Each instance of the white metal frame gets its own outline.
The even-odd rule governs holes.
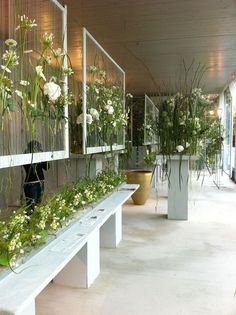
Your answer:
[[[150,142],[146,141],[147,137],[146,132],[146,127],[147,111],[147,101],[149,101],[152,105],[153,119],[156,115],[157,118],[159,114],[159,112],[157,108],[151,99],[145,94],[145,104],[144,121],[144,145],[150,145],[157,144],[158,140],[154,138],[156,137],[153,137],[152,142]]]
[[[83,98],[82,96],[83,104],[83,113],[87,113],[87,97],[86,93],[87,75],[87,37],[89,37],[95,44],[118,69],[122,72],[124,80],[123,81],[124,100],[123,103],[123,110],[125,113],[125,72],[104,49],[96,40],[87,30],[86,28],[83,28],[83,57],[82,55],[83,65],[82,83],[83,89]],[[83,120],[83,154],[90,154],[106,152],[110,151],[110,146],[87,147],[87,132],[86,115],[84,115]],[[121,145],[113,145],[112,147],[113,151],[116,151],[121,150],[125,148],[125,128],[123,131],[123,144]]]
[[[0,169],[5,168],[25,165],[28,164],[41,162],[55,160],[65,159],[69,158],[69,133],[68,122],[66,119],[64,126],[64,150],[48,152],[31,153],[23,154],[19,154],[0,156]],[[57,0],[48,0],[53,3],[62,11],[63,19],[62,27],[63,37],[63,50],[66,55],[67,51],[67,6],[63,7]],[[64,93],[67,93],[68,81],[67,77],[65,77]],[[64,108],[65,117],[68,117],[68,104],[65,104],[65,110]],[[67,58],[64,58],[64,67],[67,67]],[[12,0],[9,0],[10,4]]]

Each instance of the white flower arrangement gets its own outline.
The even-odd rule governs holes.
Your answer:
[[[44,92],[44,95],[48,96],[49,100],[54,103],[61,95],[61,89],[59,85],[53,82],[47,82],[49,83],[45,83],[43,88]]]
[[[182,145],[178,145],[176,148],[177,152],[180,153],[184,151],[184,147]]]
[[[108,105],[105,106],[105,109],[109,115],[112,115],[114,112],[114,107],[108,104]]]

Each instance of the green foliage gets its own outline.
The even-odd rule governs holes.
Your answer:
[[[49,118],[53,122],[57,123],[65,120],[64,113],[64,107],[66,103],[70,103],[73,98],[69,91],[65,91],[65,77],[73,74],[72,68],[65,68],[65,60],[68,58],[64,51],[53,43],[54,37],[53,33],[44,33],[40,41],[41,45],[39,51],[33,48],[30,34],[37,26],[34,20],[30,20],[27,16],[23,15],[19,16],[15,13],[15,20],[16,26],[12,35],[14,39],[10,38],[5,41],[5,50],[0,61],[0,103],[1,127],[4,128],[4,118],[9,116],[10,112],[20,111],[23,114],[28,130],[31,126],[31,131],[35,132],[35,122],[36,118],[48,120]]]
[[[88,134],[88,146],[111,146],[114,144],[118,144],[123,143],[123,133],[124,129],[127,124],[127,115],[124,109],[124,94],[123,83],[122,79],[117,82],[109,78],[107,73],[96,65],[91,65],[89,68],[87,73],[88,77],[88,81],[86,89],[87,101],[87,108],[86,119]],[[77,117],[77,124],[82,126],[84,122],[84,112]]]
[[[157,153],[158,152],[147,152],[147,153],[144,158],[144,161],[147,166],[154,166],[155,164]]]
[[[60,228],[68,224],[73,219],[74,215],[88,205],[96,202],[123,182],[125,181],[125,177],[123,173],[117,173],[109,171],[102,171],[95,179],[85,178],[79,182],[72,185],[65,186],[60,193],[53,195],[50,199],[43,203],[36,206],[31,216],[26,215],[26,208],[23,207],[14,212],[8,221],[0,221],[0,264],[5,265],[13,264],[19,256],[29,251],[33,248],[41,245],[47,241],[48,234],[53,232],[54,233]]]
[[[156,131],[160,141],[160,149],[159,153],[168,156],[179,153],[184,154],[199,155],[206,143],[212,143],[208,147],[207,153],[211,156],[219,152],[222,139],[219,117],[209,117],[209,111],[212,107],[212,104],[199,88],[194,88],[190,94],[183,95],[179,93],[172,97],[164,100],[159,103],[159,115],[156,126]]]

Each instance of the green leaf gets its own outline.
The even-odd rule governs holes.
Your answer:
[[[5,266],[9,266],[9,261],[6,253],[4,254],[0,254],[0,265]]]
[[[31,111],[31,116],[34,118],[39,117],[43,117],[44,115],[44,113],[40,110],[36,108],[33,108],[32,106]]]
[[[40,236],[41,234],[44,238],[48,236],[48,231],[46,230],[42,230],[41,232],[40,230]]]
[[[15,112],[19,110],[19,107],[17,103],[14,99],[10,99],[10,101],[9,99],[6,106],[7,108],[10,112]]]

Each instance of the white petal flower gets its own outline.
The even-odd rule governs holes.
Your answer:
[[[28,81],[22,80],[20,81],[20,85],[25,86],[31,85],[30,84]]]
[[[77,117],[76,122],[78,124],[83,124],[83,113],[81,114]]]
[[[5,66],[3,65],[1,65],[1,69],[9,73],[11,73],[11,70]]]
[[[91,115],[94,121],[98,121],[99,119],[99,114],[97,110],[93,108],[92,107],[89,111],[89,112]]]
[[[88,114],[86,116],[86,120],[87,124],[92,124],[93,120],[92,115]]]
[[[74,73],[71,67],[67,67],[69,68],[64,68],[63,71],[65,75],[71,76],[73,73],[74,75]]]
[[[45,81],[46,81],[45,75],[43,73],[43,67],[39,65],[40,66],[36,66],[36,69],[35,67],[37,75]]]
[[[92,65],[92,67],[91,65],[89,69],[91,73],[93,73],[97,71],[97,70],[96,66]]]
[[[185,147],[188,148],[190,147],[190,145],[187,141]]]
[[[76,123],[79,124],[83,124],[83,121],[84,117],[83,113],[81,114],[77,117]],[[93,121],[92,115],[88,114],[86,114],[86,122],[89,124],[91,124]]]
[[[54,49],[53,52],[54,57],[57,58],[61,56],[63,56],[62,49],[60,48],[56,48],[58,49]]]
[[[28,54],[33,52],[33,50],[26,50],[25,49],[24,54]]]
[[[9,46],[13,47],[17,46],[17,42],[13,39],[10,39],[10,38],[6,40],[5,43],[8,47]]]
[[[127,93],[126,96],[128,98],[133,98],[133,95],[131,93]]]
[[[53,82],[49,82],[44,84],[44,95],[47,95],[50,101],[55,102],[61,95],[61,89],[59,85]]]
[[[21,91],[17,90],[15,90],[15,92],[17,95],[18,96],[22,99],[23,99],[23,95]]]
[[[108,100],[107,103],[108,105],[112,105],[112,101],[110,100]]]
[[[110,115],[114,113],[114,109],[113,106],[109,105],[107,105],[105,106],[105,110],[106,110],[109,115],[110,113]]]
[[[31,101],[28,101],[28,105],[34,108],[36,108],[36,106],[33,102],[32,104]]]
[[[177,152],[180,153],[183,151],[184,151],[184,147],[182,145],[178,145],[176,148]]]

